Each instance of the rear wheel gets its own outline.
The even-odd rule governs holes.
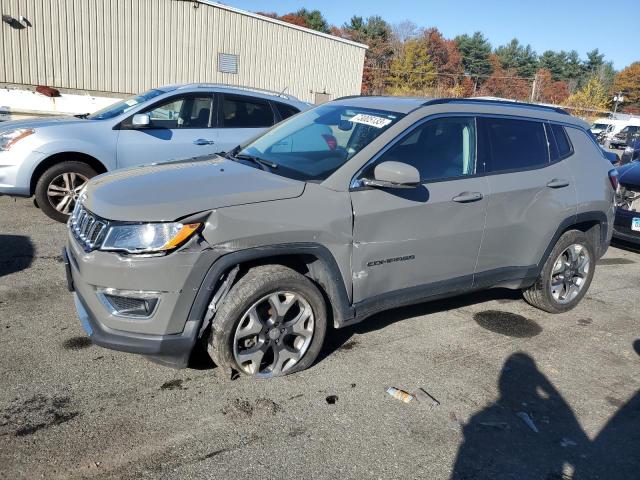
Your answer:
[[[35,188],[35,200],[40,209],[49,217],[60,222],[66,222],[74,207],[79,194],[81,190],[89,180],[97,174],[95,170],[85,163],[73,161],[66,161],[54,165],[45,171],[39,178]]]
[[[208,349],[213,361],[225,371],[231,369],[246,375],[261,377],[274,377],[297,372],[309,367],[318,356],[326,333],[326,307],[321,293],[309,279],[289,268],[277,264],[252,268],[232,287],[213,319]]]
[[[595,257],[593,247],[583,232],[573,230],[562,235],[556,244],[545,264],[539,277],[534,285],[523,291],[524,299],[532,305],[550,313],[559,313],[567,311],[575,307],[586,293],[594,275]]]

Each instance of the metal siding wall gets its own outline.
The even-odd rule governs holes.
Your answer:
[[[167,0],[0,0],[1,12],[18,18],[22,14],[34,25],[18,31],[3,23],[0,35],[0,82],[30,85],[42,84],[63,88],[120,93],[133,93],[164,84],[186,82],[215,82],[249,86],[287,92],[307,101],[313,101],[313,92],[327,91],[335,97],[359,93],[365,52],[362,48],[212,6]],[[219,52],[238,54],[238,74],[218,73],[217,56]]]

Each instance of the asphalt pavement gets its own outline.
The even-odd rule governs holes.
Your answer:
[[[189,479],[300,478],[543,479],[631,479],[640,475],[640,253],[612,247],[597,266],[592,286],[581,304],[568,314],[550,315],[526,305],[518,292],[496,290],[385,312],[354,327],[332,332],[319,361],[305,372],[273,380],[225,379],[204,357],[192,369],[172,370],[135,355],[111,351],[92,345],[80,326],[66,285],[60,255],[67,228],[48,219],[28,200],[0,197],[0,478],[56,478]],[[385,393],[390,385],[412,392],[421,387],[437,400],[403,403]]]

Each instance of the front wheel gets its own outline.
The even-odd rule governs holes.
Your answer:
[[[531,305],[550,313],[559,313],[567,311],[575,307],[586,293],[593,278],[596,260],[593,247],[583,232],[573,230],[565,233],[560,237],[545,264],[539,277],[534,285],[523,291],[524,298]]]
[[[318,289],[309,279],[289,268],[279,265],[266,265],[250,269],[230,290],[212,321],[208,350],[214,362],[225,371],[231,369],[250,376],[265,377],[281,376],[308,368],[318,356],[324,340],[327,324],[324,298]]]
[[[54,165],[45,171],[39,178],[35,188],[35,200],[40,209],[49,217],[59,222],[66,222],[72,212],[79,194],[82,189],[89,180],[97,174],[95,170],[85,163],[73,161],[66,161]]]

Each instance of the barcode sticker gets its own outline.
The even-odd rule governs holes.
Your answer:
[[[392,120],[385,118],[367,114],[358,114],[348,120],[354,123],[358,123],[367,125],[372,126],[376,128],[382,128],[390,124]]]

